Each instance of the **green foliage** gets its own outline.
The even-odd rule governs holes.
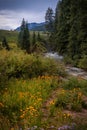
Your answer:
[[[35,55],[33,54],[29,55],[19,50],[18,52],[14,51],[10,51],[10,52],[4,50],[0,52],[0,54],[3,56],[1,57],[0,58],[0,85],[2,86],[1,88],[6,86],[2,84],[5,84],[7,80],[13,77],[18,78],[30,78],[37,77],[43,75],[59,75],[63,76],[65,75],[65,71],[63,66],[59,63],[59,64],[52,60],[53,59],[46,58],[42,56],[38,56],[36,53]],[[38,43],[37,46],[39,47]],[[41,46],[40,48],[42,48]],[[37,49],[38,51],[38,48]]]
[[[67,82],[66,80],[63,84],[63,88],[66,89],[71,90],[75,88],[80,88],[81,86],[80,82],[79,81],[79,80],[74,77],[72,78],[70,78]]]
[[[6,37],[3,37],[2,44],[3,48],[7,49],[5,50],[10,50],[9,46],[7,42]]]
[[[29,34],[28,26],[27,22],[25,22],[24,18],[22,21],[21,27],[21,31],[19,33],[18,41],[18,45],[21,49],[26,50],[27,53],[31,52],[30,51],[30,41],[29,37],[30,39]]]
[[[70,56],[71,60],[78,62],[78,58],[79,60],[81,57],[81,55],[87,55],[87,20],[86,22],[87,17],[87,13],[86,9],[87,1],[85,0],[84,1],[80,0],[81,1],[77,0],[60,0],[57,4],[55,15],[54,30],[55,28],[54,33],[55,45],[54,49],[55,49],[61,54],[66,54],[69,58]],[[77,65],[77,63],[74,64]]]
[[[60,107],[64,109],[67,109],[77,111],[81,111],[84,106],[83,103],[82,94],[79,89],[73,89],[69,91],[65,90],[62,90],[58,95],[55,105],[56,107]]]
[[[2,42],[2,38],[5,37],[6,37],[6,38],[9,44],[10,43],[17,43],[18,37],[18,32],[16,31],[9,30],[11,31],[5,30],[0,30],[0,42]]]
[[[87,95],[87,82],[86,80],[76,79],[62,80],[61,76],[65,76],[66,75],[64,66],[61,63],[49,58],[44,58],[46,57],[38,55],[35,53],[30,55],[20,50],[10,50],[12,51],[1,50],[0,53],[1,57],[0,58],[0,129],[7,130],[11,129],[8,127],[11,127],[15,129],[15,130],[19,129],[18,126],[23,128],[24,129],[30,128],[34,126],[38,126],[38,129],[42,127],[47,128],[52,124],[58,125],[58,127],[64,124],[68,124],[72,122],[72,115],[67,113],[63,113],[63,109],[66,109],[76,111],[81,111],[83,107],[84,108],[86,109],[87,108],[87,104],[85,99],[84,98],[85,95]],[[45,101],[46,104],[46,99],[50,96],[51,92],[52,92],[53,100],[49,99],[47,103],[47,114],[46,123],[43,121],[44,115],[41,110],[43,110],[42,105]],[[57,99],[55,99],[55,94],[58,94]],[[54,89],[56,93],[53,93]],[[40,43],[39,47],[42,44]],[[39,44],[37,41],[37,45]],[[58,91],[55,90],[57,89]]]
[[[73,64],[73,61],[69,56],[65,55],[63,60],[65,64]]]
[[[69,22],[70,16],[70,11],[69,7],[70,5],[70,1],[69,0],[65,0],[63,1],[59,1],[58,5],[57,3],[56,12],[55,24],[55,28],[56,28],[54,32],[55,33],[54,37],[55,35],[55,40],[57,48],[59,53],[64,54],[62,53],[66,53],[66,51],[68,43],[68,36],[70,28]]]
[[[9,118],[4,117],[0,112],[0,129],[3,130],[9,130],[10,128],[10,123],[8,119]]]
[[[87,123],[83,124],[78,124],[76,128],[76,130],[87,130]]]
[[[70,80],[64,81],[62,83],[63,90],[62,91],[58,93],[58,95],[55,105],[57,107],[62,107],[62,108],[76,111],[80,111],[83,109],[81,108],[86,108],[87,110],[87,104],[83,97],[84,97],[83,94],[86,95],[87,95],[87,81],[85,80],[84,80],[73,78],[68,79]]]
[[[37,40],[38,41],[40,42],[41,41],[41,37],[39,32],[38,31]]]
[[[22,80],[13,79],[13,80],[9,82],[9,88],[4,89],[3,93],[0,97],[0,110],[1,118],[3,115],[3,117],[0,121],[3,121],[3,118],[8,119],[7,121],[9,122],[10,127],[13,126],[16,130],[16,125],[21,127],[23,128],[27,127],[25,128],[31,127],[37,125],[37,126],[41,125],[41,120],[40,120],[42,116],[41,109],[42,104],[46,99],[49,95],[53,88],[50,86],[53,84],[55,86],[53,82],[54,80],[57,84],[57,77],[49,76],[39,76],[38,78],[34,78],[30,80]],[[2,125],[0,129],[3,128],[3,125]],[[8,128],[8,126],[6,130],[10,129]],[[6,124],[5,125],[6,127]]]
[[[77,90],[79,89],[86,97],[87,95],[87,80],[83,80],[79,77],[78,79],[73,77],[71,78],[67,81],[64,81],[62,84],[63,89],[68,90],[78,89]],[[87,108],[87,103],[84,102],[84,99],[82,102],[82,106],[85,108]]]
[[[48,8],[46,12],[45,19],[46,24],[46,28],[48,32],[53,32],[54,28],[54,14],[52,8]]]
[[[81,60],[80,58],[79,65],[78,66],[83,69],[86,70],[87,70],[87,55],[85,55]]]
[[[36,42],[36,35],[34,30],[32,37],[32,46],[34,46]]]
[[[6,63],[5,60],[8,58],[4,58],[4,61],[3,59],[3,58],[0,57],[0,91],[6,87],[7,85],[8,77],[6,73]]]
[[[47,51],[45,47],[44,48],[44,43],[42,42],[37,41],[32,47],[31,51],[34,53],[38,54],[42,54]]]
[[[78,79],[74,77],[72,77],[67,80],[69,81],[64,81],[63,83],[63,87],[64,89],[71,90],[75,88],[77,89],[80,88],[83,92],[85,94],[87,94],[87,93],[86,93],[87,89],[86,85],[87,87],[87,81],[86,80],[82,80],[81,78]]]

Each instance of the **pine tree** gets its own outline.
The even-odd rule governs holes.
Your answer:
[[[59,0],[56,6],[55,12],[55,16],[54,27],[54,32],[57,33],[58,29],[58,22],[60,14],[60,11],[61,1]]]
[[[23,18],[20,30],[18,40],[18,45],[21,49],[26,50],[27,53],[29,53],[30,49],[30,37],[29,33],[28,24],[29,23],[25,22],[24,18]]]
[[[59,4],[58,2],[56,9],[57,7],[56,14],[56,19],[55,17],[56,23],[56,39],[55,37],[56,41],[56,42],[58,50],[59,53],[63,54],[67,53],[67,46],[69,42],[68,39],[70,27],[70,7],[69,9],[70,5],[70,0],[61,0],[63,1],[59,1]]]
[[[46,26],[46,30],[49,32],[53,32],[54,28],[54,13],[52,9],[52,8],[49,7],[46,12],[45,17]]]
[[[55,13],[54,30],[51,34],[51,40],[56,42],[54,46],[55,50],[56,50],[56,47],[58,52],[64,55],[66,54],[67,55],[74,60],[77,58],[78,59],[82,57],[82,55],[87,55],[87,0],[59,0],[56,7]],[[49,16],[50,9],[48,9],[46,13],[46,17],[47,23],[49,23],[50,23]],[[53,46],[52,44],[51,48]]]
[[[87,8],[86,4],[87,6],[87,1],[85,0],[76,0],[78,1],[74,0],[71,0],[70,13],[71,14],[70,19],[70,23],[71,27],[70,28],[69,39],[69,43],[68,48],[69,54],[73,60],[76,56],[79,58],[82,56],[80,55],[87,54]]]
[[[78,10],[79,12],[78,4],[78,0],[77,1],[75,0],[71,0],[70,9],[70,15],[71,13],[70,18],[70,26],[69,39],[68,49],[69,55],[73,60],[74,58],[74,56],[78,54],[78,52],[79,48],[77,47],[79,47],[78,44],[77,35],[78,37]]]
[[[38,31],[37,40],[38,41],[40,42],[41,41],[41,37],[39,32]]]
[[[36,41],[36,36],[35,31],[33,31],[32,40],[32,45],[35,45]]]
[[[2,44],[2,45],[6,50],[10,50],[10,48],[6,39],[6,37],[3,37]]]
[[[77,39],[79,44],[79,51],[81,55],[87,55],[87,0],[78,0],[78,9],[79,7],[78,16],[78,27],[79,25],[78,31],[78,35]]]

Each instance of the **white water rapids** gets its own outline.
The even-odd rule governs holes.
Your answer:
[[[46,57],[53,58],[57,60],[62,60],[63,58],[64,57],[60,55],[59,56],[57,52],[51,53],[53,52],[49,52],[45,54]]]
[[[86,72],[82,69],[75,67],[67,66],[66,68],[66,72],[71,75],[80,77],[86,80],[87,80],[87,72]],[[64,57],[60,55],[59,56],[57,52],[52,53],[54,52],[49,52],[44,55],[47,57],[52,58],[56,60],[62,60],[63,58]]]

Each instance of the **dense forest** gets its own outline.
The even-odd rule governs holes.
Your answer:
[[[56,40],[55,40],[58,50],[59,53],[66,54],[66,53],[73,59],[76,57],[74,56],[78,56],[79,59],[82,55],[87,55],[87,1],[85,0],[70,0],[72,1],[66,0],[61,0],[63,1],[59,1],[56,8],[55,26],[55,28]]]
[[[49,21],[49,24],[46,25],[49,25],[50,25],[51,29],[50,31],[49,27],[47,29],[50,33],[51,31],[50,38],[51,44],[54,51],[59,51],[57,52],[63,55],[68,58],[68,63],[69,62],[73,61],[77,61],[73,64],[77,65],[78,59],[86,58],[87,59],[87,1],[85,0],[59,0],[57,4],[55,12],[55,17],[54,14],[50,8],[49,7],[47,11],[49,15],[48,16],[46,12],[46,21]],[[85,61],[87,64],[87,60]],[[69,61],[69,59],[70,59],[72,60]]]

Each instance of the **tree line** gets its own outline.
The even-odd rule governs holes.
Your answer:
[[[35,30],[32,35],[32,41],[30,40],[31,38],[30,39],[30,34],[28,26],[28,24],[25,20],[24,17],[21,24],[19,35],[18,38],[18,47],[19,47],[23,50],[24,50],[28,53],[32,53],[30,52],[34,51],[35,46],[36,42],[41,42],[42,41],[39,31],[36,36]]]
[[[67,55],[72,59],[80,59],[83,55],[87,55],[87,0],[59,0],[57,4],[55,12],[55,16],[49,15],[49,10],[51,11],[50,14],[54,14],[51,12],[53,12],[51,8],[48,8],[47,12],[46,10],[46,15],[45,20],[48,22],[49,20],[49,24],[52,30],[51,31],[48,27],[48,23],[47,24],[47,29],[50,33],[50,37],[49,37],[53,47],[54,51],[59,51],[57,52],[63,55]],[[52,17],[54,17],[53,22],[52,19],[51,21]],[[52,20],[52,24],[51,22]]]
[[[37,42],[39,45],[43,40],[41,37],[40,32],[35,32],[34,30],[30,36],[30,32],[28,27],[28,23],[29,22],[25,21],[24,17],[23,19],[20,26],[20,30],[18,34],[18,39],[17,37],[18,41],[17,39],[17,45],[20,49],[24,50],[28,53],[32,53],[34,50]],[[0,46],[2,48],[4,48],[9,51],[11,49],[7,40],[6,36],[3,36],[2,39],[2,44]]]

